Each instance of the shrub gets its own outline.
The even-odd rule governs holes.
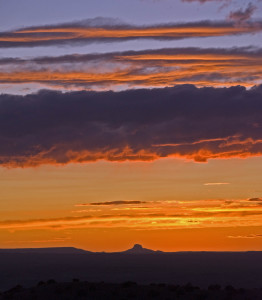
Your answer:
[[[47,284],[55,284],[57,282],[53,279],[49,279],[47,282]]]
[[[39,281],[37,285],[40,286],[44,285],[46,283],[43,281]]]
[[[213,291],[217,291],[221,290],[221,286],[218,284],[212,284],[214,285],[209,285],[208,290]]]
[[[128,281],[123,283],[122,284],[123,289],[124,288],[128,288],[136,286],[138,284],[136,282]]]
[[[148,295],[150,298],[155,298],[159,296],[160,294],[160,292],[154,289],[150,289],[152,290],[149,290]]]

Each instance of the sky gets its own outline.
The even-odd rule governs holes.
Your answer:
[[[94,251],[122,251],[137,243],[154,250],[173,251],[233,251],[262,250],[262,191],[261,187],[262,143],[261,117],[262,105],[262,34],[262,1],[206,0],[102,0],[92,1],[48,0],[43,2],[30,0],[0,1],[0,248],[57,247],[72,246]]]

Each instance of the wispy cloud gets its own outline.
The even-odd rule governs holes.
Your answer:
[[[216,2],[230,2],[233,0],[181,0],[184,2],[197,2],[201,3]]]
[[[243,85],[249,87],[253,85],[262,83],[262,49],[258,48],[247,47],[245,48],[233,48],[229,49],[215,48],[201,49],[203,48],[177,48],[137,51],[117,52],[100,54],[74,55],[70,55],[54,57],[41,57],[28,59],[10,58],[0,58],[0,84],[26,84],[35,83],[40,84],[44,87],[56,87],[66,89],[94,89],[98,90],[107,89],[131,88],[140,86],[145,87],[155,87],[172,86],[175,84],[180,84],[191,83],[200,86],[222,86]]]
[[[262,234],[251,234],[247,235],[242,235],[228,236],[228,238],[239,239],[249,239],[262,238]]]
[[[232,1],[233,0],[181,0],[182,2],[193,3],[198,3],[202,4],[209,3],[218,3],[220,5],[220,9],[224,8],[230,5]]]
[[[243,26],[242,24],[228,21],[207,21],[183,23],[171,23],[136,26],[109,19],[95,18],[77,22],[66,23],[42,26],[38,26],[22,28],[12,31],[0,32],[0,47],[25,47],[48,46],[62,45],[66,44],[73,45],[77,45],[101,42],[110,42],[143,39],[174,40],[179,39],[207,37],[222,36],[256,33],[262,30],[262,21],[250,22]],[[232,19],[234,19],[232,14]]]
[[[131,210],[125,211],[125,208],[116,210],[114,206],[101,206],[101,211],[94,212],[89,215],[81,215],[56,218],[35,219],[23,220],[12,220],[0,221],[0,230],[27,230],[36,229],[59,230],[74,228],[117,228],[150,229],[202,228],[211,227],[248,226],[262,226],[262,207],[251,202],[245,199],[241,200],[232,200],[230,205],[224,200],[217,200],[169,202],[165,201],[151,202],[142,210]],[[261,236],[251,236],[253,238]]]
[[[247,9],[241,9],[234,11],[233,11],[229,14],[228,19],[233,21],[239,24],[246,22],[250,20],[254,12],[256,11],[257,7],[253,4],[250,2],[246,8]]]
[[[231,183],[225,182],[212,182],[208,183],[204,183],[205,186],[215,186],[224,185],[228,185]]]

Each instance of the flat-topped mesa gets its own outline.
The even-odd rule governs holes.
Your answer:
[[[132,249],[136,250],[140,250],[144,249],[142,245],[138,244],[135,244]]]
[[[161,251],[155,251],[150,249],[144,248],[143,247],[143,246],[139,244],[135,244],[133,247],[133,248],[127,250],[122,253],[133,254],[147,254],[158,253]]]

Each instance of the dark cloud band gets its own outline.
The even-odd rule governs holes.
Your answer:
[[[130,160],[143,161],[148,161],[165,157],[177,157],[196,160],[200,162],[213,158],[247,157],[262,154],[261,114],[262,110],[262,89],[260,85],[247,91],[244,87],[218,88],[199,88],[189,85],[183,85],[171,88],[130,90],[121,92],[76,92],[66,93],[46,91],[25,96],[0,95],[0,165],[11,167],[22,166],[34,166],[44,164],[64,164],[72,162],[80,163],[99,160],[120,161]]]
[[[117,201],[112,201],[100,202],[96,202],[84,204],[78,204],[75,206],[103,206],[126,205],[134,205],[143,204],[147,202],[136,200],[119,200]]]

